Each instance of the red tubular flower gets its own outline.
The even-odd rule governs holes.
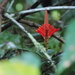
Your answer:
[[[41,25],[43,26],[41,26],[37,29],[35,29],[35,31],[42,35],[43,38],[46,39],[50,38],[53,34],[59,30],[60,30],[60,28],[56,29],[51,25],[48,23],[48,14],[46,9],[45,13],[44,24]]]
[[[42,24],[42,26],[41,26],[37,29],[35,31],[42,35],[43,38],[46,38],[44,37],[48,38],[53,35],[53,34],[59,30],[60,30],[60,28],[56,29],[52,26],[49,24]]]

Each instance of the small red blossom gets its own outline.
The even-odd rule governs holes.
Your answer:
[[[37,29],[35,29],[35,31],[42,35],[43,38],[46,39],[50,38],[50,36],[51,36],[56,32],[59,30],[60,30],[60,28],[56,29],[51,25],[48,23],[48,14],[47,10],[45,10],[44,19],[44,24],[41,25],[43,26],[41,26]]]
[[[42,35],[43,38],[50,38],[50,36],[51,36],[56,32],[59,30],[60,30],[60,28],[56,29],[51,25],[49,24],[42,24],[42,26],[41,26],[37,29],[35,31]]]

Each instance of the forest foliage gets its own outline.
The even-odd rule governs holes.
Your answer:
[[[45,51],[45,43],[43,37],[38,33],[34,30],[36,29],[44,23],[44,11],[42,11],[31,13],[23,14],[19,14],[17,13],[24,10],[28,10],[30,9],[48,7],[67,6],[73,6],[75,5],[75,1],[73,0],[0,0],[1,3],[6,1],[6,5],[5,3],[3,7],[0,3],[0,23],[1,27],[0,40],[0,75],[75,75],[75,27],[75,9],[71,9],[49,10],[48,12],[49,24],[51,24],[55,29],[60,28],[60,30],[55,33],[49,38],[48,43],[48,50]],[[9,18],[5,16],[5,12],[6,13],[13,15],[11,14],[15,14],[17,15],[13,16],[14,20],[15,20],[23,26],[27,32],[26,33],[10,19],[7,19]]]

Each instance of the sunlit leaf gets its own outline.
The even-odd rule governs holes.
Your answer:
[[[35,55],[37,54],[29,53],[24,53],[21,57],[17,57],[10,60],[7,60],[0,62],[0,75],[41,75],[39,68],[40,66],[40,60],[38,56]],[[33,65],[33,63],[34,63],[34,64]],[[39,65],[38,66],[38,64],[39,64]],[[37,65],[37,66],[36,67],[36,65]]]

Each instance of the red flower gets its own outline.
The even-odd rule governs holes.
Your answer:
[[[56,32],[59,30],[60,30],[60,28],[56,29],[52,26],[49,24],[42,24],[42,26],[41,26],[37,29],[35,31],[42,35],[43,38],[50,38],[50,36],[51,36]]]

